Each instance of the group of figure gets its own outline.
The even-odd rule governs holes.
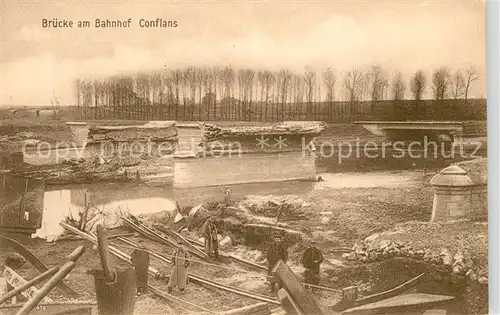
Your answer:
[[[190,254],[183,240],[177,241],[177,247],[171,256],[171,262],[173,267],[170,276],[167,290],[170,294],[176,286],[180,291],[183,293],[188,283],[188,268],[191,259]],[[136,287],[138,296],[148,291],[148,275],[150,260],[149,253],[141,241],[138,246],[133,252],[131,256],[131,261],[135,271]],[[209,257],[219,258],[218,247],[217,228],[214,222],[209,218],[202,227],[202,231],[205,241],[205,251]]]
[[[171,256],[172,269],[169,280],[168,287],[168,293],[171,293],[175,287],[179,288],[180,292],[184,292],[188,282],[188,268],[191,260],[189,251],[184,243],[181,239],[177,244],[177,247]],[[268,264],[268,270],[267,275],[273,292],[276,291],[277,282],[272,273],[274,267],[281,259],[285,264],[288,260],[288,247],[283,237],[279,236],[274,236],[271,240],[267,248],[266,256]],[[148,272],[150,260],[149,253],[145,248],[141,242],[138,247],[132,254],[131,261],[135,269],[137,294],[139,295],[147,292],[148,284]],[[302,263],[305,269],[304,276],[304,282],[311,287],[319,284],[320,278],[320,266],[324,259],[320,250],[313,245],[304,251],[302,258]],[[204,224],[201,231],[204,237],[205,252],[210,257],[218,258],[219,254],[218,250],[217,227],[214,221],[209,218]]]
[[[324,259],[320,250],[316,246],[311,246],[304,251],[302,258],[302,263],[305,269],[304,276],[304,282],[311,287],[318,285],[320,280],[320,266]],[[275,236],[271,241],[267,248],[267,252],[268,270],[268,279],[271,285],[271,291],[275,292],[277,282],[272,274],[272,270],[281,259],[285,264],[288,259],[288,248],[286,243],[281,236]]]

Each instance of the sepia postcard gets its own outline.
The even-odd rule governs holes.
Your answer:
[[[0,11],[0,313],[5,315],[52,314],[148,315],[152,314],[301,315],[364,314],[488,314],[488,187],[486,71],[486,3],[482,1],[271,1],[37,0],[25,1],[3,0]]]

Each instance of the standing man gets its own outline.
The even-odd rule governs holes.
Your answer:
[[[217,228],[215,224],[212,219],[213,218],[208,218],[210,219],[207,219],[202,228],[202,233],[204,237],[205,247],[205,251],[207,255],[212,256],[212,254],[217,258],[219,257],[218,250]]]
[[[138,247],[133,252],[131,256],[131,262],[134,267],[135,271],[136,282],[137,294],[140,295],[147,292],[148,288],[148,272],[150,261],[149,254],[144,245],[142,241],[139,241]]]
[[[272,276],[272,271],[275,266],[279,260],[281,260],[286,263],[288,259],[288,250],[284,241],[282,237],[278,236],[274,236],[276,237],[272,238],[267,251],[268,271],[267,275],[269,280],[271,284],[271,291],[275,293],[276,287],[276,281],[273,275]]]
[[[323,256],[321,252],[318,248],[314,246],[317,243],[313,242],[313,246],[310,247],[305,250],[302,259],[303,266],[306,268],[304,273],[305,283],[314,285],[318,285],[320,280],[320,265],[324,260]]]
[[[224,192],[225,195],[224,200],[226,206],[230,206],[232,202],[231,201],[231,192],[228,186],[226,186]]]
[[[178,286],[180,291],[183,293],[188,282],[188,273],[187,269],[189,265],[190,259],[190,255],[182,240],[178,242],[178,248],[174,252],[172,256],[172,264],[173,266],[170,277],[167,290],[170,295],[174,287]]]

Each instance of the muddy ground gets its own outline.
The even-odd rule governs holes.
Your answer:
[[[384,233],[388,239],[408,243],[417,248],[438,250],[445,245],[453,251],[467,250],[474,259],[477,271],[487,276],[487,227],[485,223],[469,222],[450,223],[444,227],[423,223],[417,228],[411,224],[404,226],[404,222],[425,222],[430,219],[432,204],[432,189],[428,184],[432,171],[426,174],[421,171],[414,171],[404,183],[389,183],[379,188],[361,184],[354,187],[344,187],[323,183],[317,183],[318,187],[305,197],[310,205],[306,210],[307,218],[296,221],[285,222],[289,228],[299,230],[306,235],[304,241],[291,247],[289,264],[301,278],[303,269],[300,263],[302,253],[311,240],[317,241],[326,258],[322,268],[322,285],[337,289],[352,285],[358,285],[362,294],[369,294],[392,287],[410,279],[417,270],[431,270],[433,266],[423,266],[418,262],[391,260],[367,264],[343,259],[342,255],[356,243],[375,233]],[[76,268],[67,278],[67,283],[86,299],[94,299],[93,278],[86,271],[99,268],[98,252],[87,241],[62,241],[55,243],[47,243],[42,240],[37,240],[28,246],[48,266],[60,265],[63,257],[79,245],[85,245],[88,251],[80,260]],[[194,262],[190,271],[217,281],[264,294],[271,294],[263,272],[243,270],[241,266],[232,263],[221,267]],[[197,285],[190,284],[187,291],[182,295],[177,291],[175,295],[206,308],[216,311],[222,311],[258,302],[229,293]],[[51,142],[70,140],[70,135],[64,123],[29,123],[3,120],[0,124],[0,134],[15,134],[22,131],[31,131],[41,135],[42,140]],[[196,312],[195,308],[167,302],[150,294],[137,298],[137,314],[190,314]],[[361,126],[332,126],[321,136],[330,139],[342,139],[356,137],[371,137]],[[483,313],[487,304],[484,289],[475,289],[465,309],[467,313]],[[260,251],[240,245],[227,249],[245,258],[265,265],[264,256]],[[314,296],[325,306],[331,306],[340,300],[340,293],[317,291]],[[146,245],[149,249],[168,254],[174,250],[147,240]],[[18,272],[30,279],[35,273],[27,263]],[[170,267],[153,259],[153,265],[168,275]],[[332,161],[320,162],[320,170],[334,170]],[[162,280],[152,279],[152,284],[166,291],[166,283]],[[112,257],[112,263],[117,267],[127,267],[124,263]],[[407,271],[395,273],[394,268]],[[126,248],[120,248],[127,253],[131,251]],[[390,275],[384,278],[379,275]]]

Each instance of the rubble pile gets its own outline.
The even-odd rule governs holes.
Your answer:
[[[299,218],[305,216],[304,208],[308,206],[307,202],[295,195],[276,196],[270,195],[265,196],[253,195],[246,196],[238,205],[238,208],[243,211],[247,211],[254,214],[272,217],[276,217],[281,213],[280,217],[285,218]]]
[[[288,123],[281,123],[271,126],[258,127],[254,126],[231,127],[223,128],[213,124],[205,123],[204,126],[204,134],[203,138],[205,142],[220,140],[227,138],[255,137],[262,136],[268,136],[279,135],[283,136],[290,135],[305,135],[318,136],[326,126],[322,123],[298,124]]]
[[[409,258],[419,260],[438,266],[444,267],[455,275],[462,276],[466,276],[472,280],[477,280],[481,283],[487,283],[487,278],[484,276],[479,277],[473,269],[474,264],[471,258],[465,253],[459,251],[453,255],[447,248],[442,248],[439,253],[427,249],[423,250],[419,249],[415,249],[408,245],[397,242],[393,242],[389,240],[383,240],[379,242],[373,241],[376,234],[354,245],[351,252],[343,254],[342,258],[351,261],[371,262],[378,261],[395,257]]]
[[[106,159],[98,154],[88,158],[77,158],[69,159],[60,164],[55,166],[51,165],[50,168],[43,169],[39,169],[28,168],[12,172],[22,176],[26,175],[40,177],[50,184],[81,183],[95,181],[124,181],[137,180],[140,173],[139,177],[149,173],[158,168],[154,161],[150,163],[150,158],[146,155],[138,157],[132,156],[114,156]]]
[[[38,138],[36,134],[32,132],[19,132],[14,135],[6,135],[0,136],[0,149],[3,151],[21,151],[24,147],[29,146],[33,147],[37,145],[37,144],[41,142]]]
[[[175,126],[175,122],[166,121],[164,122],[150,122],[144,125],[132,126],[93,126],[89,127],[88,139],[92,142],[114,141],[118,142],[129,141],[177,141],[178,132]]]

